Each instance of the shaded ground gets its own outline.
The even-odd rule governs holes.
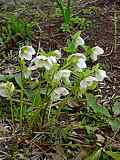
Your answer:
[[[75,7],[77,10],[81,8],[83,9],[89,7],[93,5],[97,7],[97,14],[95,15],[83,15],[83,13],[77,13],[78,16],[78,14],[82,17],[92,20],[94,26],[85,33],[83,33],[83,37],[85,38],[87,43],[93,46],[97,45],[104,48],[105,52],[105,54],[101,60],[101,61],[104,66],[105,63],[105,69],[107,69],[110,80],[109,82],[106,82],[106,86],[104,92],[106,96],[107,94],[109,98],[120,94],[119,87],[120,89],[119,80],[120,71],[119,50],[120,47],[119,42],[120,44],[119,35],[119,21],[120,17],[119,4],[118,2],[116,6],[112,1],[107,1],[109,0],[104,1],[100,0],[102,1],[81,2],[77,1],[77,7]],[[69,34],[58,31],[63,21],[62,18],[54,18],[53,14],[53,10],[54,8],[51,1],[50,3],[48,0],[47,4],[41,1],[40,4],[38,3],[31,4],[31,6],[28,5],[28,6],[16,9],[16,11],[12,14],[17,13],[17,15],[21,17],[25,17],[29,20],[34,22],[37,23],[36,28],[35,26],[33,37],[31,42],[36,49],[38,48],[39,42],[40,42],[41,47],[46,50],[50,50],[62,48],[66,43],[67,38],[68,40]],[[7,45],[10,47],[9,50],[11,49],[15,49],[15,48],[11,43]],[[117,26],[117,30],[115,32],[115,25]],[[7,51],[2,50],[4,51],[0,54],[3,54]],[[116,15],[116,21],[115,18],[115,13]],[[77,28],[74,29],[77,30]]]

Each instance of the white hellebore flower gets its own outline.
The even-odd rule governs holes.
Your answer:
[[[2,81],[0,84],[0,96],[4,97],[8,97],[9,99],[13,94],[14,89],[15,90],[14,84],[12,82],[8,82],[4,83]]]
[[[75,68],[79,70],[80,69],[88,68],[87,67],[86,62],[86,56],[85,55],[80,53],[75,53],[77,54],[73,54],[69,56],[70,58],[75,57],[77,58],[77,62]]]
[[[61,100],[59,99],[63,96],[66,96],[70,93],[69,92],[66,88],[63,87],[59,87],[55,89],[54,90],[51,95],[51,97],[52,101],[56,101]]]
[[[82,69],[87,68],[86,62],[84,61],[87,61],[83,58],[80,58],[77,63],[76,66],[77,69]]]
[[[63,70],[61,70],[57,72],[54,76],[54,80],[61,81],[59,80],[64,80],[68,83],[70,83],[70,82],[69,78],[72,71],[65,69]]]
[[[103,81],[105,77],[106,79],[107,77],[106,72],[104,70],[100,70],[100,69],[96,72],[95,76],[98,81]]]
[[[84,79],[80,82],[80,88],[82,89],[86,89],[91,86],[93,85],[91,84],[93,84],[98,81],[97,80],[95,77],[90,76]]]
[[[20,48],[19,53],[19,57],[26,60],[31,60],[32,59],[32,55],[35,55],[35,49],[31,46],[22,46],[24,47]]]
[[[51,56],[47,58],[49,59],[47,60],[51,61],[52,64],[56,64],[57,62],[56,57],[52,56]]]
[[[92,48],[93,50],[92,55],[91,53],[91,58],[93,61],[97,61],[97,58],[98,56],[103,54],[104,52],[104,50],[98,46]]]
[[[61,58],[61,51],[57,50],[55,50],[54,53],[56,58],[59,59]]]
[[[30,63],[31,70],[34,70],[38,68],[46,68],[44,69],[49,70],[55,62],[56,64],[57,62],[55,58],[56,57],[50,56],[52,57],[40,56],[42,55],[36,57],[31,61],[31,65]]]
[[[80,37],[79,36],[76,40],[75,45],[76,49],[78,46],[83,46],[85,43],[84,39]]]
[[[86,60],[86,56],[84,54],[80,53],[76,53],[74,54],[73,54],[69,56],[70,58],[75,57],[79,58],[77,59],[82,58]]]

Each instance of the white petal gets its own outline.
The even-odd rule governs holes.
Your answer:
[[[83,46],[85,43],[84,39],[80,37],[79,36],[76,40],[76,47],[81,46]]]
[[[30,66],[32,70],[39,68],[46,68],[44,69],[49,70],[51,68],[52,64],[51,60],[47,57],[45,56],[38,56],[34,58],[31,62]],[[34,65],[33,66],[33,64],[34,64]]]
[[[97,55],[101,55],[104,54],[104,51],[101,47],[97,46],[95,47],[93,47],[94,53],[95,51]]]
[[[97,81],[96,77],[88,76],[90,77],[87,77],[80,82],[80,88],[82,89],[86,89],[86,88],[91,86],[93,83],[97,82]]]
[[[71,57],[84,58],[82,59],[86,60],[86,56],[84,54],[80,53],[75,53],[77,54],[73,54],[68,57],[72,58]]]
[[[88,87],[88,83],[84,80],[83,79],[80,83],[80,88],[82,89],[86,89]]]
[[[104,52],[104,50],[98,46],[92,48],[93,50],[92,55],[91,53],[91,58],[93,61],[97,61],[97,57],[98,55],[102,55]]]
[[[33,55],[35,55],[35,53],[36,53],[34,48],[31,46],[26,46],[29,48],[29,52]]]
[[[59,87],[57,88],[52,92],[51,97],[52,101],[56,101],[61,99],[60,98],[63,96],[67,96],[69,93],[69,92],[66,88],[62,87]]]
[[[0,96],[4,97],[8,97],[9,99],[10,95],[11,97],[15,88],[13,83],[11,82],[2,83],[4,82],[0,83]]]
[[[61,58],[61,52],[59,50],[56,50],[54,51],[56,58],[60,59],[58,58]]]
[[[48,58],[51,62],[52,63],[54,64],[57,63],[56,57],[52,56],[51,56]]]
[[[26,60],[31,60],[32,59],[32,55],[30,54],[25,54],[27,55],[23,55],[23,58]]]
[[[76,65],[78,69],[83,69],[87,67],[85,60],[86,59],[80,58],[77,63]]]
[[[19,57],[24,59],[27,60],[31,60],[32,59],[32,55],[36,54],[35,53],[35,51],[33,47],[31,46],[22,46],[24,47],[20,48],[19,53]]]
[[[96,77],[90,76],[86,78],[86,81],[89,82],[93,82],[97,81]]]
[[[99,69],[96,74],[95,76],[98,81],[103,81],[105,77],[106,79],[107,77],[106,72],[103,70],[101,70]]]
[[[97,61],[97,54],[92,53],[91,56],[90,56],[93,61]]]
[[[76,53],[76,56],[80,58],[84,58],[82,59],[86,60],[86,56],[84,54],[80,53]]]
[[[6,85],[3,83],[1,83],[0,86],[0,96],[4,97],[8,97],[7,93],[6,92],[6,88],[5,90]]]
[[[65,70],[60,70],[59,73],[60,73],[62,77],[67,78],[69,78],[71,73],[71,70],[63,69]]]
[[[59,80],[64,80],[69,83],[71,81],[69,79],[71,72],[70,70],[64,69],[65,70],[61,70],[57,72],[54,76],[54,80],[61,81]]]

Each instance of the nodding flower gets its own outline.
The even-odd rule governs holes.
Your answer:
[[[72,71],[67,69],[63,69],[65,70],[61,70],[57,72],[54,76],[54,80],[57,81],[58,81],[62,80],[68,83],[70,83],[70,79],[69,81],[70,75]]]
[[[59,59],[60,59],[62,55],[61,56],[61,51],[60,50],[57,50],[53,51],[55,55],[56,58]]]
[[[35,53],[36,53],[34,48],[31,46],[22,46],[24,47],[20,48],[19,52],[19,56],[21,59],[30,60],[31,60],[33,55],[35,55]]]
[[[61,98],[61,97],[66,96],[70,93],[69,92],[66,88],[62,87],[57,87],[59,88],[55,88],[52,93],[51,96],[51,100],[54,102],[62,99]]]
[[[80,82],[80,88],[82,89],[86,89],[91,86],[96,82],[97,82],[97,81],[96,77],[90,76],[87,77]]]
[[[103,70],[98,69],[98,70],[95,75],[95,76],[98,81],[102,81],[109,76],[106,75],[106,72]]]
[[[75,47],[77,48],[79,46],[84,46],[85,42],[83,38],[82,37],[78,37],[75,42]]]
[[[77,70],[81,70],[82,69],[87,68],[86,60],[86,56],[84,54],[80,53],[76,53],[71,55],[70,54],[69,59],[75,59],[75,65],[74,65]]]
[[[46,57],[48,56],[38,55],[40,56],[36,56],[31,62],[30,66],[31,70],[36,70],[38,68],[45,68],[46,70],[50,70],[53,65],[53,64],[57,64],[56,58],[54,56]]]
[[[15,89],[14,84],[11,82],[5,82],[7,83],[1,82],[0,85],[0,96],[10,98],[12,96]]]
[[[98,46],[92,48],[93,52],[92,52],[91,56],[90,56],[93,61],[97,61],[98,56],[104,54],[104,50]]]

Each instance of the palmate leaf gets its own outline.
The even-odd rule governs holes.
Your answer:
[[[109,123],[111,127],[114,132],[119,129],[120,129],[120,120],[116,119],[111,119],[107,122]]]
[[[120,152],[115,152],[109,151],[105,151],[106,154],[113,158],[113,160],[120,160]]]
[[[21,73],[17,73],[15,76],[15,80],[19,87],[22,88],[22,80]]]
[[[74,34],[71,38],[71,41],[70,38],[67,42],[67,47],[64,48],[65,51],[72,54],[73,52],[74,54],[77,50],[76,45],[76,41],[80,36],[81,32],[79,30],[78,32]]]
[[[92,108],[93,111],[97,114],[101,116],[109,117],[110,118],[111,117],[109,112],[107,108],[99,104],[98,106],[95,96],[91,94],[87,94],[87,106],[91,108]]]
[[[60,8],[61,12],[63,15],[64,17],[64,5],[63,0],[56,0],[57,3],[59,8]]]
[[[71,0],[68,0],[67,5],[66,9],[65,7],[64,18],[64,23],[67,25],[71,24],[70,23],[70,15],[71,13],[70,12]]]
[[[102,152],[102,151],[101,147],[100,149],[94,152],[86,159],[84,160],[99,160]]]
[[[14,78],[14,75],[13,74],[7,75],[1,75],[0,73],[0,81],[8,81]]]
[[[114,113],[114,115],[119,115],[120,113],[120,102],[118,101],[116,101],[113,106],[112,109]]]
[[[34,88],[36,89],[31,89],[27,90],[26,88],[25,92],[28,98],[32,103],[34,106],[39,106],[41,104],[41,100],[40,89],[38,88]]]

